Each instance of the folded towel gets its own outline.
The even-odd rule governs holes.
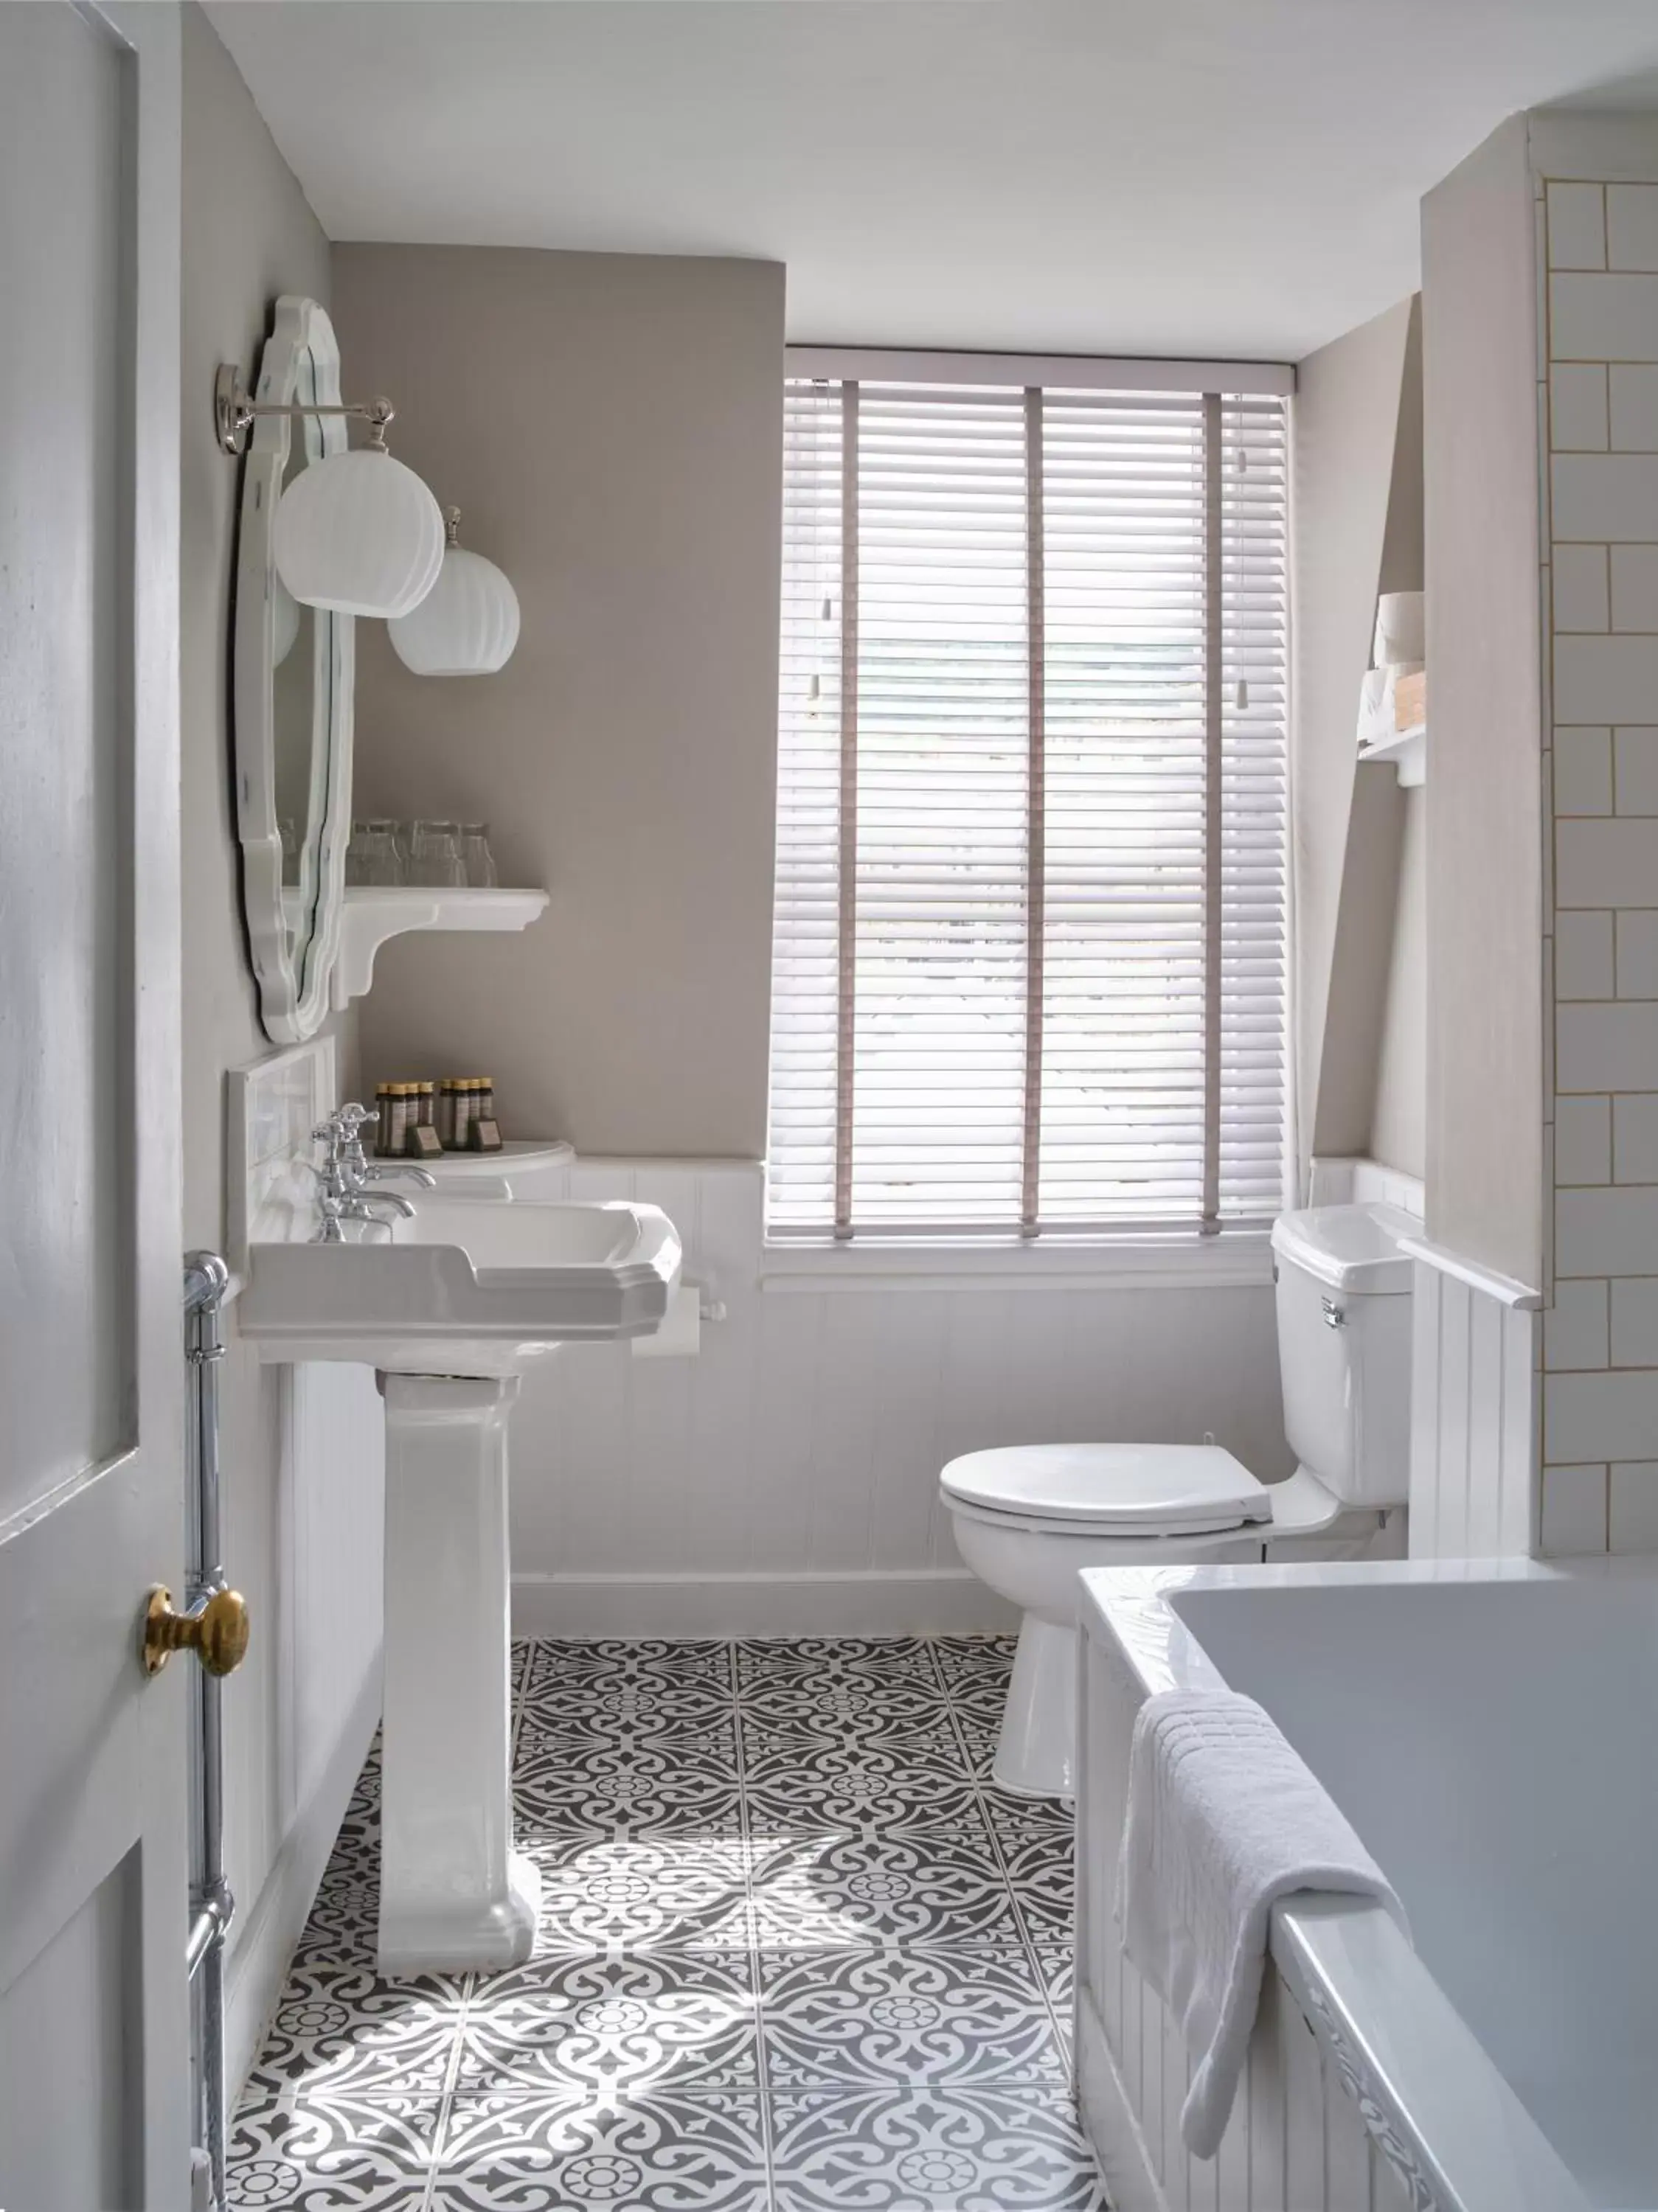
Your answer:
[[[1194,2070],[1181,2115],[1181,2136],[1194,2156],[1212,2158],[1224,2134],[1257,2011],[1273,1902],[1297,1891],[1336,1891],[1374,1897],[1405,1924],[1395,1893],[1350,1825],[1305,1764],[1255,1700],[1231,1692],[1175,1691],[1148,1698],[1137,1716],[1131,1745],[1129,1799],[1119,1873],[1118,1914],[1129,1959],[1177,2016]]]
[[[1385,593],[1379,598],[1373,657],[1377,665],[1423,661],[1425,652],[1425,597],[1422,592]]]

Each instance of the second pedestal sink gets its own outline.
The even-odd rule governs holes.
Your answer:
[[[646,1334],[661,1324],[679,1275],[681,1248],[671,1222],[653,1206],[455,1200],[416,1194],[413,1215],[346,1242],[250,1241],[240,1328],[266,1362],[349,1360],[380,1370],[387,1417],[384,1703],[380,1964],[381,1973],[504,1967],[530,1955],[539,1913],[539,1873],[511,1844],[508,1419],[522,1368],[566,1342]]]
[[[391,1373],[513,1375],[561,1342],[643,1334],[660,1326],[680,1270],[680,1248],[673,1225],[656,1207],[625,1204],[551,1204],[432,1197],[414,1189],[415,1212],[386,1225],[357,1224],[358,1241],[253,1243],[241,1310],[241,1333],[257,1340],[266,1359],[358,1361]]]

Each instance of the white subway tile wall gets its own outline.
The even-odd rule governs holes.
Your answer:
[[[1550,381],[1553,452],[1606,452],[1609,446],[1609,391],[1607,372],[1602,364],[1559,364],[1553,368]]]
[[[1542,682],[1554,715],[1544,788],[1552,794],[1552,890],[1545,890],[1544,975],[1552,980],[1553,1068],[1545,1085],[1545,1119],[1552,1109],[1554,1281],[1542,1342],[1540,1549],[1553,1555],[1658,1549],[1658,183],[1601,183],[1550,180],[1545,193],[1548,325],[1539,391],[1547,393],[1543,604],[1550,622]]]

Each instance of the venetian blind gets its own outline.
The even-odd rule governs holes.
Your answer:
[[[783,596],[768,1220],[773,1236],[1201,1232],[1267,1218],[1279,1206],[1285,1104],[1286,410],[1276,396],[820,379],[792,380],[786,393]]]

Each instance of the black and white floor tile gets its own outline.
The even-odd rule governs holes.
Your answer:
[[[271,2028],[235,2118],[230,2206],[284,2212],[1103,2212],[1105,2199],[1068,2090],[1071,1821],[1062,1807],[1007,1797],[989,1782],[989,1761],[1013,1652],[1005,1638],[768,1643],[532,1643],[513,1648],[517,1838],[543,1874],[542,1920],[534,1959],[508,1973],[382,1978],[375,1972],[378,1753],[365,1765]]]

